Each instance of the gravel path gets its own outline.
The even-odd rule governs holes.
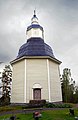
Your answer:
[[[36,111],[41,112],[41,111],[50,110],[61,110],[65,108],[41,108],[39,109],[31,109],[27,110],[29,109],[18,110],[8,111],[4,112],[0,112],[0,116],[6,115],[9,114],[14,115],[20,113],[25,114],[32,113]]]

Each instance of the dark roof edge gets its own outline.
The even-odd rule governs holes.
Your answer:
[[[35,59],[45,59],[46,58],[51,60],[59,64],[63,63],[62,62],[55,58],[48,56],[25,56],[14,60],[10,62],[11,65],[17,62],[23,60],[21,59],[26,59],[30,58]]]
[[[42,30],[43,30],[43,27],[41,25],[37,24],[31,24],[31,25],[27,27],[27,31],[28,31],[33,28],[38,28]]]

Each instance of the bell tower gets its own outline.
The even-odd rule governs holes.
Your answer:
[[[38,18],[36,16],[36,11],[34,9],[34,14],[31,20],[31,25],[27,27],[26,34],[27,35],[27,39],[29,39],[33,37],[38,37],[44,39],[44,32],[43,27],[39,25]]]

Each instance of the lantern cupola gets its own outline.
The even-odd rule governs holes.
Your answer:
[[[36,11],[34,9],[34,14],[31,20],[31,25],[27,27],[26,36],[27,34],[27,39],[29,39],[33,37],[37,37],[36,38],[38,37],[44,39],[44,32],[43,27],[39,25],[38,18],[36,16]]]

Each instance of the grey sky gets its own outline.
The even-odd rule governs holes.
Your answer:
[[[37,16],[39,19],[39,23],[43,26],[44,30],[45,42],[49,44],[52,48],[56,57],[57,58],[62,61],[61,68],[61,72],[63,68],[67,67],[71,69],[73,79],[77,82],[78,78],[78,72],[77,74],[78,68],[77,62],[78,60],[78,0],[0,0],[0,61],[6,62],[10,62],[12,60],[16,58],[18,51],[20,46],[26,42],[26,29],[28,25],[30,25],[33,12],[34,8],[36,7],[37,12]]]

